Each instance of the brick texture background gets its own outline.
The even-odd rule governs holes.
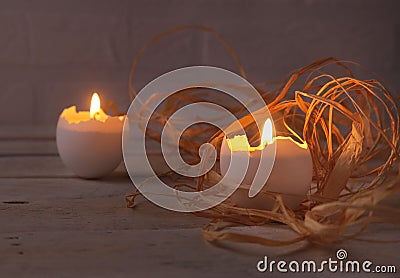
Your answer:
[[[74,104],[83,109],[88,107],[91,90],[101,91],[103,99],[115,99],[122,110],[129,106],[128,87],[128,76],[132,60],[139,49],[154,35],[178,25],[195,24],[208,26],[218,30],[232,46],[243,63],[251,81],[268,81],[279,80],[292,70],[326,56],[357,61],[384,77],[385,82],[397,92],[400,88],[400,19],[399,14],[400,0],[310,0],[250,1],[222,0],[218,1],[204,0],[195,1],[175,0],[166,1],[142,0],[72,0],[66,1],[44,0],[1,0],[0,8],[0,125],[55,125],[60,112],[64,107]],[[209,35],[197,31],[188,32],[184,31],[169,38],[149,49],[139,66],[135,84],[138,89],[160,74],[179,67],[193,65],[213,65],[235,70],[234,64],[222,47]]]

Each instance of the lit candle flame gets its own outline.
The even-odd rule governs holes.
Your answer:
[[[100,100],[100,99],[99,95],[95,92],[94,92],[91,99],[90,112],[90,118],[93,119],[95,118],[95,115],[101,111]]]
[[[264,146],[267,144],[272,144],[273,140],[273,129],[271,120],[268,118],[265,123],[263,128],[263,132],[262,133],[260,146]]]

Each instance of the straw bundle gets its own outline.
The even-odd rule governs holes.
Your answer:
[[[230,199],[208,210],[195,214],[213,219],[203,230],[203,237],[209,241],[224,240],[239,242],[255,243],[268,246],[280,246],[306,240],[319,244],[332,244],[358,236],[371,223],[380,221],[398,223],[399,210],[379,205],[382,200],[395,194],[400,188],[399,161],[399,112],[395,100],[380,82],[374,79],[360,80],[353,76],[351,68],[362,68],[354,62],[325,58],[293,72],[274,89],[264,89],[269,83],[256,83],[256,88],[266,102],[274,120],[280,126],[278,133],[288,136],[299,136],[307,142],[312,156],[314,169],[313,182],[308,198],[304,200],[299,210],[293,211],[286,207],[279,194],[273,195],[277,202],[271,211],[242,208],[234,204]],[[201,125],[195,125],[185,131],[180,141],[181,154],[190,162],[198,163],[198,148],[206,141],[219,148],[224,134],[213,127]],[[207,101],[207,97],[197,93],[195,89],[188,89],[172,96],[163,105],[152,119],[152,126],[146,130],[147,136],[159,142],[161,134],[158,126],[162,126],[175,111],[186,104],[203,101]],[[298,238],[280,241],[271,240],[259,235],[250,235],[231,232],[225,223],[234,223],[238,225],[265,225],[271,222],[278,222],[288,226],[298,233]],[[136,95],[133,85],[133,80],[138,63],[144,52],[150,45],[175,32],[190,29],[208,32],[220,41],[235,62],[241,75],[246,78],[244,69],[233,51],[217,32],[209,28],[198,26],[181,26],[161,34],[149,41],[137,55],[132,67],[129,83],[131,99]],[[168,177],[177,189],[184,187],[193,190],[201,190],[213,185],[222,178],[216,165],[213,170],[198,178],[189,178],[176,175],[170,171],[158,174],[162,177]],[[240,115],[239,121],[250,135],[250,143],[256,143],[260,134],[254,130],[254,119],[249,115],[245,115],[243,107],[233,105],[229,109],[236,115]],[[128,207],[133,207],[135,198],[140,193],[136,192],[126,197]],[[375,216],[375,211],[384,211],[384,217]],[[213,100],[218,100],[219,95],[213,95]]]

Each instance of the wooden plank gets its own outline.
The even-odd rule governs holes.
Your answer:
[[[38,140],[34,141],[30,140],[0,140],[0,157],[9,156],[39,156],[58,155],[56,144],[55,140]]]
[[[0,125],[0,140],[18,140],[22,139],[39,140],[55,140],[56,129],[56,125]]]
[[[139,198],[140,206],[135,210],[127,209],[124,196],[129,193],[134,192],[135,188],[127,176],[112,176],[102,180],[85,180],[76,178],[64,179],[0,179],[0,211],[5,212],[1,219],[1,231],[10,233],[15,232],[73,230],[83,231],[88,230],[115,230],[136,229],[187,228],[200,227],[205,223],[204,219],[187,214],[180,214],[156,207],[143,198]]]
[[[26,126],[22,125],[8,126],[0,126],[0,157],[3,156],[40,155],[58,155],[55,139],[55,126],[50,125]]]
[[[59,156],[9,156],[1,157],[0,155],[0,178],[13,178],[17,179],[26,178],[76,178],[76,175],[67,168],[62,162]],[[127,174],[123,164],[121,164],[110,176],[127,176]]]

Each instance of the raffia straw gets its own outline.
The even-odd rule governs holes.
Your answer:
[[[399,158],[399,113],[395,100],[380,82],[374,79],[361,80],[354,77],[350,68],[359,65],[350,61],[340,61],[333,58],[324,58],[295,71],[274,90],[264,90],[263,86],[271,83],[265,82],[259,83],[255,86],[267,103],[274,120],[282,123],[279,133],[296,138],[300,136],[307,142],[313,159],[314,174],[313,179],[313,192],[303,203],[299,210],[293,211],[286,207],[280,194],[269,192],[275,199],[275,206],[271,211],[242,208],[233,203],[230,199],[206,211],[195,214],[213,219],[203,230],[203,237],[209,241],[226,240],[224,241],[254,243],[266,246],[279,246],[288,245],[304,240],[319,244],[334,244],[345,240],[357,238],[370,223],[381,221],[388,223],[398,223],[399,211],[393,208],[382,207],[379,202],[397,193],[400,189]],[[172,96],[152,118],[152,123],[146,131],[146,136],[160,142],[160,126],[166,123],[168,117],[185,104],[208,100],[201,94],[196,94],[196,89],[188,89]],[[223,138],[223,133],[207,126],[194,126],[185,131],[181,139],[180,150],[192,163],[198,162],[198,147],[207,140],[218,148]],[[235,53],[219,33],[210,28],[199,26],[180,26],[155,36],[140,50],[133,63],[129,80],[130,97],[134,98],[136,92],[133,86],[134,75],[139,61],[146,49],[152,44],[173,33],[191,29],[210,33],[224,46],[235,62],[241,75],[245,77],[245,72]],[[256,236],[229,231],[229,227],[222,224],[227,222],[242,225],[267,225],[271,222],[278,222],[288,226],[298,234],[296,238],[279,241],[266,238],[261,234]],[[182,177],[172,172],[162,173],[160,177],[168,177],[179,182],[174,185],[198,191],[213,185],[222,178],[217,166],[204,176],[197,178]],[[250,143],[256,143],[260,136],[255,129],[253,116],[245,115],[238,120],[250,135]],[[128,208],[135,205],[135,197],[140,194],[136,191],[126,197]],[[243,115],[243,107],[235,106],[229,108],[236,115]],[[378,217],[373,214],[378,211],[385,211],[385,217]],[[221,100],[220,95],[216,94],[212,98],[216,102]],[[149,101],[143,104],[144,111]],[[340,73],[328,74],[334,70]],[[357,227],[355,232],[350,229]],[[162,97],[156,95],[152,98]]]

